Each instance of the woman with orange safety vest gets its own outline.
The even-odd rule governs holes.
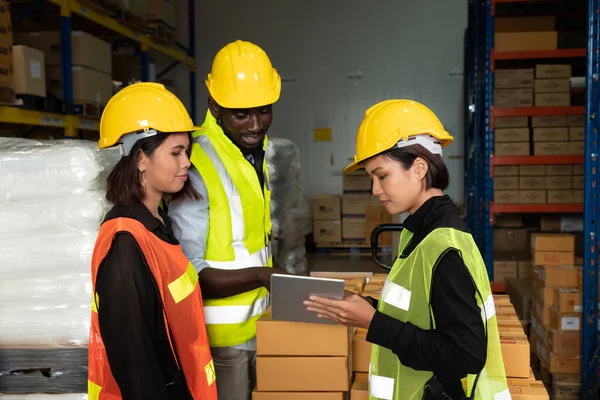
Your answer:
[[[207,335],[198,275],[183,253],[172,231],[170,220],[161,207],[163,197],[200,197],[187,182],[191,131],[197,130],[180,100],[161,85],[154,83],[137,83],[124,88],[109,101],[101,117],[99,148],[119,147],[121,158],[108,177],[106,198],[113,206],[106,216],[97,238],[92,259],[92,316],[89,343],[89,367],[88,396],[90,400],[101,399],[171,399],[217,400],[216,378]]]
[[[398,256],[387,278],[379,300],[351,294],[339,301],[315,297],[306,301],[307,308],[320,316],[342,324],[367,329],[366,340],[372,343],[369,377],[369,399],[400,400],[447,399],[509,400],[511,396],[507,386],[492,293],[484,262],[454,203],[444,192],[449,183],[449,172],[442,158],[442,148],[454,141],[435,114],[422,104],[408,100],[387,100],[374,105],[366,113],[357,133],[355,160],[344,171],[364,169],[373,182],[372,192],[390,214],[411,213],[404,222],[399,243]]]

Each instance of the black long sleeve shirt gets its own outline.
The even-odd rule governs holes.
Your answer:
[[[177,367],[176,361],[170,346],[164,321],[161,297],[150,269],[136,241],[131,234],[122,232],[115,236],[110,251],[99,267],[96,283],[96,291],[99,297],[99,305],[98,314],[100,331],[112,373],[120,389],[123,399],[166,400],[187,400],[191,398],[183,376]],[[105,221],[120,217],[132,218],[142,223],[146,228],[160,239],[171,244],[178,244],[173,233],[169,217],[161,210],[159,211],[164,223],[154,217],[146,207],[142,204],[134,206],[114,206],[107,215]]]
[[[485,364],[487,351],[484,326],[481,316],[481,310],[477,304],[475,295],[476,289],[464,262],[457,251],[449,251],[440,260],[432,278],[431,303],[436,325],[436,330],[423,330],[409,323],[402,322],[377,311],[368,330],[367,341],[392,350],[398,357],[402,364],[416,370],[431,371],[436,375],[446,389],[446,393],[454,399],[465,398],[461,381],[467,374],[478,374]],[[466,227],[457,209],[448,196],[440,196],[429,199],[412,215],[405,220],[404,227],[413,233],[412,239],[399,257],[407,257],[423,239],[436,228],[448,227],[467,232]]]

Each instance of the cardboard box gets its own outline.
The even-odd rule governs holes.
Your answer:
[[[494,91],[494,106],[498,108],[533,107],[533,89],[498,89]]]
[[[365,218],[349,217],[344,217],[342,220],[342,239],[357,239],[364,240],[365,228],[366,221]]]
[[[351,370],[348,357],[282,357],[256,356],[257,391],[264,392],[344,392],[350,389]]]
[[[174,28],[177,26],[175,18],[175,11],[173,1],[165,0],[147,0],[147,16],[148,20],[153,21],[161,21],[170,27]]]
[[[2,41],[0,41],[0,63],[4,63],[8,64],[13,62],[13,47],[12,43],[2,43]],[[1,33],[0,35],[0,39],[2,37]]]
[[[571,65],[567,64],[550,64],[546,65],[540,64],[536,65],[535,72],[535,77],[538,79],[549,79],[570,78],[572,74],[572,69]]]
[[[372,183],[371,179],[363,173],[343,174],[343,192],[354,191],[366,191],[370,192],[372,188]]]
[[[516,32],[496,33],[494,36],[494,43],[495,51],[499,52],[508,51],[550,50],[556,50],[557,46],[558,36],[556,31],[540,32]]]
[[[352,370],[355,372],[369,372],[370,359],[371,355],[372,344],[366,341],[366,334],[359,334],[357,333],[354,337],[352,344],[352,359],[353,365]]]
[[[502,355],[503,360],[507,377],[525,378],[529,377],[530,369],[530,346],[526,336],[518,337],[506,337],[506,334],[500,332],[500,339]]]
[[[252,400],[344,400],[344,392],[304,392],[306,393],[298,392],[259,392],[254,390],[252,394]]]
[[[518,276],[517,267],[517,263],[514,261],[494,261],[494,283],[505,283],[505,280],[509,278],[514,278]]]
[[[497,319],[498,327],[502,326],[503,327],[521,327],[522,329],[522,325],[517,316],[497,316]]]
[[[536,142],[565,142],[569,140],[569,127],[546,127],[544,128],[533,128],[533,140]]]
[[[546,182],[545,177],[529,176],[521,176],[519,179],[519,188],[525,190],[542,190],[546,189]]]
[[[546,197],[546,190],[520,190],[520,204],[546,204],[547,200]]]
[[[569,176],[573,175],[573,166],[571,165],[562,165],[559,164],[555,165],[547,165],[546,168],[546,175],[551,176]]]
[[[556,399],[581,399],[581,386],[582,380],[580,374],[552,374],[552,388]]]
[[[569,143],[569,153],[567,154],[576,155],[581,155],[585,154],[585,142],[583,141],[572,141],[570,142]]]
[[[110,75],[88,68],[76,66],[72,68],[73,86],[73,98],[74,104],[88,104],[105,105],[112,96],[112,79]],[[62,100],[63,98],[62,71],[60,67],[47,67],[46,79],[47,89],[55,96]]]
[[[13,62],[14,84],[15,93],[20,94],[34,95],[41,97],[46,97],[46,86],[44,64],[44,55],[41,51],[25,46],[13,46]]]
[[[518,261],[518,277],[521,279],[528,279],[533,278],[534,274],[533,263],[530,261]]]
[[[570,93],[570,78],[557,78],[555,79],[535,79],[534,92],[537,93]]]
[[[510,16],[512,17],[495,17],[495,32],[526,32],[547,31],[551,31],[555,30],[556,22],[556,18],[553,16],[518,17],[517,17]]]
[[[510,191],[502,190],[494,190],[494,202],[497,204],[518,204],[520,201],[520,192],[517,190],[508,190]]]
[[[13,70],[12,63],[8,64],[0,64],[0,86],[12,88],[14,87]]]
[[[569,142],[534,142],[534,155],[564,155],[568,154],[569,150]]]
[[[340,325],[335,325],[304,323],[273,320],[271,313],[264,313],[257,321],[257,355],[262,356],[338,356],[345,357],[349,356],[350,338],[354,331],[347,327]]]
[[[519,166],[507,165],[505,166],[494,166],[494,176],[497,177],[505,177],[518,176],[519,174]]]
[[[509,229],[495,228],[493,236],[494,237],[493,246],[494,251],[499,252],[525,252],[530,248],[529,235],[529,231],[526,229]]]
[[[494,126],[496,129],[501,128],[516,128],[527,127],[529,126],[528,121],[528,117],[494,117]]]
[[[584,202],[584,191],[582,190],[574,190],[573,193],[573,203],[576,204],[580,204]]]
[[[5,0],[0,0],[0,22],[9,22],[11,19],[11,13],[10,2]]]
[[[530,155],[530,143],[526,142],[516,143],[495,143],[494,148],[494,155],[499,156],[519,156]]]
[[[549,396],[547,390],[542,382],[534,382],[534,383],[514,385],[510,385],[509,389],[512,400],[549,400]]]
[[[531,116],[531,126],[535,128],[542,127],[563,127],[568,126],[567,121],[567,116],[552,115],[554,116]]]
[[[316,220],[339,220],[341,216],[341,212],[340,195],[313,195],[313,218]]]
[[[537,278],[546,288],[569,287],[577,288],[578,280],[578,268],[571,266],[540,266],[536,267],[536,272]]]
[[[573,176],[573,189],[584,189],[584,176],[580,175],[578,176]]]
[[[519,178],[515,176],[513,177],[497,177],[493,178],[494,182],[494,189],[497,190],[515,190],[519,188]]]
[[[367,193],[346,193],[342,195],[342,215],[365,215],[366,211],[371,199],[371,194]]]
[[[342,238],[342,224],[340,220],[313,220],[313,238],[316,243],[334,243],[341,242]]]
[[[495,142],[529,142],[530,138],[530,133],[529,128],[502,128],[494,130],[494,138]]]
[[[530,88],[534,86],[534,71],[532,67],[528,69],[497,69],[494,73],[494,78],[495,88]]]
[[[551,333],[549,343],[549,349],[552,353],[565,354],[581,354],[581,334],[577,332],[561,332],[557,330],[552,330]]]
[[[365,223],[365,233],[364,231],[365,242],[367,246],[371,246],[371,234],[375,228],[384,222],[379,221],[375,221],[367,219]],[[387,231],[380,234],[378,238],[378,246],[392,246],[392,236],[390,231]]]
[[[369,395],[368,380],[356,380],[352,386],[350,394],[350,400],[369,400]]]
[[[580,332],[582,327],[581,325],[582,313],[563,313],[559,312],[557,308],[553,306],[551,316],[551,328],[558,331],[563,332]]]
[[[586,120],[585,115],[569,115],[567,118],[567,123],[569,127],[583,127],[585,126],[585,122]]]
[[[519,176],[532,177],[546,176],[546,167],[543,165],[521,165],[517,168],[519,168]]]
[[[566,107],[571,106],[571,93],[540,93],[535,95],[535,107]]]
[[[551,353],[550,356],[549,371],[554,374],[556,373],[573,374],[579,374],[581,371],[581,359],[580,355],[576,355],[562,354]]]
[[[569,190],[548,190],[547,196],[547,200],[549,204],[574,204],[574,195],[573,191]]]
[[[533,263],[537,265],[554,266],[570,266],[574,265],[575,258],[574,253],[551,251],[535,251],[533,258]]]
[[[569,128],[569,141],[584,141],[585,139],[585,127],[573,127]]]
[[[553,190],[564,190],[573,188],[573,176],[547,176],[545,184],[546,189]]]

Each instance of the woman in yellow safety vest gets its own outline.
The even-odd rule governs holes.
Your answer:
[[[408,100],[387,100],[372,106],[366,113],[357,133],[355,161],[344,170],[349,172],[363,167],[373,182],[372,192],[390,214],[410,213],[400,237],[398,256],[388,276],[379,300],[349,294],[341,301],[312,297],[305,302],[307,308],[320,316],[345,325],[368,329],[367,340],[372,343],[369,383],[370,399],[400,400],[411,399],[510,399],[501,351],[492,293],[484,262],[456,207],[448,196],[443,194],[449,183],[449,174],[442,158],[442,148],[454,141],[434,113],[422,104]]]

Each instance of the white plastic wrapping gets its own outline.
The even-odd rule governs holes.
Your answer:
[[[85,393],[75,393],[71,394],[14,394],[8,395],[4,394],[0,394],[0,399],[5,400],[88,400],[88,395]]]
[[[301,180],[301,167],[299,159],[299,151],[296,145],[290,140],[278,138],[270,138],[266,150],[266,157],[269,173],[269,178],[271,186],[271,212],[273,243],[273,257],[277,264],[288,272],[296,274],[305,274],[307,270],[307,264],[304,238],[312,229],[308,206],[304,198]]]

